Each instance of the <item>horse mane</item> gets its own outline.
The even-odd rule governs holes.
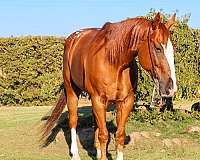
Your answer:
[[[104,36],[105,40],[104,44],[105,46],[106,56],[107,54],[110,63],[118,63],[128,51],[129,47],[131,50],[136,51],[140,40],[143,38],[147,30],[151,24],[151,21],[148,20],[144,18],[132,18],[116,23],[110,23],[108,22],[102,27],[101,32],[101,36]]]

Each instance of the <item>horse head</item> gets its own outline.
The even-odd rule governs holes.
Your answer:
[[[160,14],[158,12],[155,17],[149,26],[149,28],[147,32],[146,31],[146,35],[140,44],[138,51],[138,55],[139,61],[143,68],[149,72],[154,80],[159,86],[159,90],[162,97],[170,97],[174,95],[177,89],[176,82],[175,72],[174,59],[174,52],[172,44],[170,38],[171,35],[170,30],[173,25],[175,21],[175,13],[165,24],[161,22]]]

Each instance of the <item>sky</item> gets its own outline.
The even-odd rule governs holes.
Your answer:
[[[185,14],[191,13],[191,17],[189,23],[190,27],[196,29],[200,29],[200,0],[141,0],[0,0],[0,37],[20,36],[35,35],[45,35],[62,36],[66,36],[73,32],[82,28],[91,27],[100,27],[106,22],[115,22],[120,21],[129,17],[133,17],[145,15],[149,12],[151,8],[155,9],[157,11],[163,10],[166,14],[172,14],[177,11],[177,16],[179,17]]]

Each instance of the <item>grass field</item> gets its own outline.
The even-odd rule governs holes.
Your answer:
[[[200,160],[200,133],[197,132],[191,133],[186,132],[189,126],[195,126],[200,127],[200,121],[196,119],[186,119],[182,121],[170,120],[154,122],[154,124],[147,122],[142,122],[139,120],[130,120],[127,124],[127,143],[124,150],[125,160],[141,160],[145,159],[150,160]],[[66,160],[70,159],[68,143],[69,138],[68,129],[66,128],[58,133],[56,140],[47,147],[42,149],[39,147],[40,129],[41,124],[40,119],[49,111],[51,107],[0,107],[0,160]],[[79,114],[81,121],[79,122],[79,126],[85,126],[79,128],[79,137],[80,141],[79,146],[81,159],[84,160],[95,159],[94,154],[94,149],[92,149],[92,139],[90,134],[92,130],[90,127],[91,121],[91,117],[87,116],[83,122],[85,115],[90,115],[90,111],[87,107],[81,110]],[[114,134],[111,134],[111,140],[108,149],[109,159],[115,159],[116,155],[115,150]],[[193,102],[175,103],[176,108],[189,108]],[[110,116],[108,125],[111,132],[114,130],[113,115]]]

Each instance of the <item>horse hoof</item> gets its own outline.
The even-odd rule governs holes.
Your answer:
[[[118,151],[117,153],[117,157],[116,160],[123,160],[123,152]]]
[[[97,153],[96,158],[99,160],[101,157],[101,150],[99,149],[97,149]]]
[[[71,160],[80,160],[80,159],[79,155],[74,155]]]

